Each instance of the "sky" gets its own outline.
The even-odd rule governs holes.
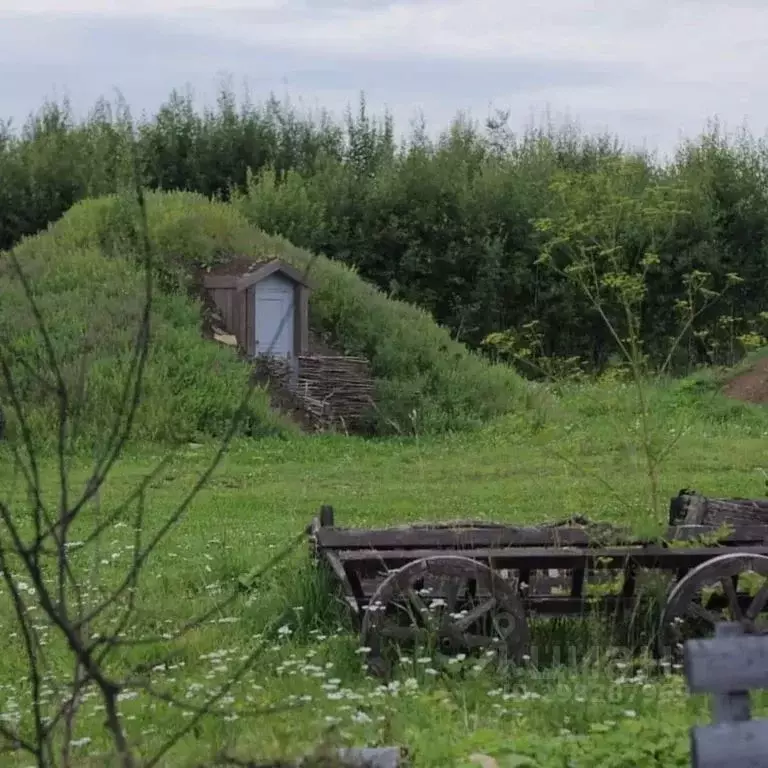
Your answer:
[[[482,122],[497,109],[510,111],[509,125],[516,132],[549,116],[555,122],[574,122],[589,133],[610,132],[628,144],[668,154],[684,138],[696,138],[715,117],[730,131],[747,127],[753,135],[765,136],[768,126],[768,0],[327,0],[0,0],[0,118],[20,123],[46,99],[68,97],[77,116],[85,115],[100,95],[111,99],[118,88],[135,114],[154,111],[174,89],[190,88],[198,104],[213,104],[218,87],[227,81],[239,96],[247,91],[254,102],[264,101],[272,93],[304,110],[326,109],[340,117],[348,105],[356,106],[362,91],[373,114],[388,109],[403,132],[421,112],[431,133],[444,129],[459,110]]]

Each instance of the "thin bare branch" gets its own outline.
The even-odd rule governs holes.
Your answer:
[[[144,294],[145,298],[142,316],[128,373],[112,430],[102,457],[97,461],[86,489],[69,511],[69,516],[73,519],[100,488],[114,464],[120,455],[131,431],[139,403],[144,372],[148,356],[149,348],[151,318],[153,303],[153,263],[145,196],[141,185],[136,146],[132,143],[134,171],[136,180],[136,193],[141,229],[144,273],[145,277]]]
[[[115,590],[103,601],[85,616],[81,623],[90,623],[123,594],[133,581],[133,570],[142,567],[171,529],[177,525],[192,502],[205,485],[225,454],[242,418],[246,411],[253,391],[257,386],[252,381],[248,386],[246,395],[240,405],[216,454],[183,500],[151,539],[148,545],[139,553],[135,555],[134,566]]]
[[[134,768],[136,761],[120,718],[119,695],[131,681],[131,675],[112,680],[104,664],[111,650],[139,643],[166,642],[168,638],[121,638],[134,617],[140,578],[148,559],[182,517],[220,463],[249,406],[256,383],[251,380],[219,448],[190,491],[144,545],[146,493],[153,480],[167,467],[172,456],[166,456],[126,499],[102,519],[98,520],[83,542],[82,548],[98,542],[102,534],[124,517],[134,503],[132,561],[124,580],[93,608],[85,611],[80,585],[73,572],[73,551],[69,544],[69,531],[83,508],[97,496],[128,441],[137,414],[149,348],[153,300],[153,264],[146,205],[134,146],[133,160],[142,243],[142,266],[144,270],[144,305],[112,427],[94,463],[88,483],[79,495],[71,493],[69,462],[77,431],[75,402],[83,400],[86,364],[84,355],[76,390],[70,391],[31,286],[15,254],[12,259],[45,349],[42,361],[54,380],[30,370],[30,375],[57,398],[58,514],[52,515],[43,503],[39,468],[32,432],[14,381],[9,357],[0,346],[0,369],[19,428],[29,467],[16,446],[11,449],[26,483],[33,508],[34,535],[30,544],[24,541],[22,521],[15,520],[8,505],[0,505],[0,520],[9,539],[9,547],[0,551],[0,566],[16,606],[17,617],[27,645],[36,724],[35,739],[24,742],[9,730],[0,730],[0,734],[33,750],[40,768],[49,768],[55,764],[54,735],[61,730],[64,741],[59,756],[64,767],[72,761],[70,749],[76,715],[86,686],[96,686],[106,712],[106,725],[123,768]],[[73,678],[66,698],[52,718],[43,719],[40,698],[40,664],[44,657],[7,561],[7,552],[19,557],[34,588],[34,601],[66,643],[72,660]],[[224,715],[216,704],[243,676],[263,650],[260,645],[217,694],[195,709],[195,718],[166,742],[148,765],[155,765],[203,717]],[[235,592],[173,634],[173,640],[200,626],[239,597]],[[256,578],[293,552],[305,535],[303,531],[251,578]],[[92,623],[107,610],[119,611],[106,636],[99,637]],[[152,696],[167,703],[191,708],[144,680],[140,685]],[[71,616],[71,588],[77,596],[77,617]],[[49,580],[44,565],[47,558],[56,572]],[[244,714],[260,715],[284,709],[272,708]],[[126,590],[130,593],[126,605],[120,602]],[[19,363],[28,370],[27,359]],[[304,273],[311,270],[312,259]]]
[[[71,764],[71,745],[73,737],[75,718],[81,701],[80,694],[82,689],[81,681],[85,676],[81,665],[78,658],[74,661],[73,684],[73,691],[71,696],[61,709],[63,714],[64,726],[64,732],[62,741],[61,756],[61,760],[62,768],[69,768]]]
[[[66,453],[66,438],[69,410],[69,402],[68,391],[58,359],[54,349],[53,342],[33,292],[32,288],[15,252],[11,251],[9,257],[17,278],[21,284],[36,325],[36,329],[41,335],[48,364],[55,380],[55,389],[58,400],[58,412],[59,424],[58,435],[59,473],[61,485],[61,509],[66,510],[66,493],[68,485],[65,459]]]
[[[22,749],[35,757],[38,761],[39,766],[41,761],[38,758],[39,750],[37,746],[31,742],[24,739],[5,725],[0,722],[0,734],[8,743],[2,751],[9,752],[15,752]]]
[[[146,493],[147,488],[151,485],[174,458],[175,452],[172,451],[162,458],[151,471],[146,475],[135,489],[107,516],[100,522],[95,527],[85,538],[80,548],[83,549],[92,543],[122,518],[128,508],[141,496]],[[46,538],[54,534],[53,529],[48,529],[43,532],[42,537]]]
[[[34,722],[36,748],[32,751],[42,768],[45,754],[50,745],[44,723],[40,702],[41,677],[39,666],[40,645],[35,631],[28,621],[28,609],[14,580],[9,565],[5,549],[0,545],[0,573],[11,596],[19,627],[21,631],[27,658],[27,672],[31,686],[33,722]],[[0,514],[4,519],[4,523],[8,526],[7,518],[10,513],[4,505],[0,503]]]
[[[184,710],[206,717],[222,718],[232,714],[229,710],[217,709],[207,703],[201,705],[196,705],[184,700],[179,699],[166,692],[157,690],[148,683],[137,683],[131,687],[140,688],[153,698]],[[238,716],[249,717],[260,717],[294,711],[302,708],[301,702],[283,705],[260,708],[242,709],[237,712]]]
[[[46,726],[49,733],[53,733],[61,721],[68,715],[70,703],[75,697],[80,697],[82,693],[93,681],[87,673],[83,672],[81,666],[81,672],[79,676],[74,679],[74,683],[67,696],[58,710],[48,721]]]
[[[50,520],[42,500],[39,466],[37,461],[36,452],[32,435],[14,380],[8,361],[0,347],[0,370],[7,389],[7,393],[21,432],[22,441],[25,447],[30,466],[28,470],[14,444],[13,449],[17,456],[25,476],[30,494],[34,497],[35,506],[33,513],[33,520],[35,524],[35,530],[38,535],[42,527],[42,516],[46,515],[46,519]]]

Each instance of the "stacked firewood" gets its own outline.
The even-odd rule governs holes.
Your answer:
[[[365,358],[349,357],[303,356],[299,358],[298,379],[294,390],[306,409],[319,423],[324,428],[335,427],[353,431],[360,426],[367,412],[373,406],[374,384],[368,362]]]
[[[274,386],[286,389],[290,389],[292,377],[292,368],[289,362],[283,359],[266,356],[260,356],[254,359],[254,371],[258,380],[264,380],[269,382]]]

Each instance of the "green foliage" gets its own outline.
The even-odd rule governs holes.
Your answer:
[[[577,355],[566,358],[552,358],[545,353],[542,335],[539,329],[539,322],[535,320],[523,325],[520,331],[508,330],[489,334],[482,342],[482,347],[490,353],[493,358],[516,363],[522,372],[533,378],[541,378],[557,382],[581,380],[585,375],[583,362]]]
[[[741,207],[724,209],[715,186],[727,172],[730,184],[742,178],[752,207],[768,217],[768,197],[757,182],[765,170],[764,147],[758,143],[715,151],[716,130],[697,146],[689,145],[668,168],[656,167],[648,156],[620,152],[602,141],[543,131],[500,146],[460,120],[437,142],[416,141],[365,177],[342,161],[326,164],[311,175],[297,173],[282,181],[268,170],[250,177],[247,194],[235,196],[245,214],[263,228],[290,234],[300,244],[356,266],[361,274],[398,296],[423,306],[471,346],[501,348],[485,343],[494,332],[519,337],[531,323],[536,323],[536,359],[544,368],[567,369],[576,364],[599,370],[614,363],[616,340],[583,291],[585,276],[611,298],[606,315],[621,336],[635,335],[652,365],[681,372],[711,361],[731,363],[762,341],[761,297],[744,279],[755,253],[722,243],[720,230],[706,229],[702,214],[732,221],[741,215]],[[574,248],[567,274],[546,269],[546,260],[562,261],[564,236]],[[626,306],[642,309],[637,329],[628,326]],[[585,275],[586,260],[600,255],[599,274]],[[704,181],[699,169],[717,161],[719,170]],[[765,240],[763,230],[753,233],[761,249]],[[754,215],[744,227],[755,227]]]
[[[763,309],[765,256],[768,249],[767,153],[765,143],[745,137],[727,141],[716,125],[698,140],[682,145],[673,161],[661,167],[649,156],[625,151],[613,138],[583,136],[573,129],[547,127],[512,136],[503,115],[488,121],[485,132],[460,116],[437,141],[430,141],[421,125],[397,148],[391,118],[372,119],[364,102],[341,123],[307,117],[272,99],[263,105],[237,104],[231,92],[223,89],[215,109],[196,113],[190,98],[175,92],[157,114],[138,123],[136,138],[142,180],[152,189],[196,191],[208,197],[234,199],[247,218],[268,233],[282,235],[298,246],[348,264],[386,293],[424,308],[459,339],[478,349],[491,333],[516,332],[536,320],[542,361],[574,358],[599,371],[611,363],[615,342],[577,286],[540,264],[541,249],[553,245],[535,223],[562,218],[565,204],[577,203],[582,242],[593,235],[605,243],[607,218],[595,210],[613,210],[614,238],[633,264],[648,257],[641,340],[651,364],[685,372],[703,363],[732,364],[767,337]],[[4,130],[0,142],[0,249],[58,219],[76,200],[120,191],[129,179],[130,116],[125,105],[100,102],[86,121],[75,123],[66,104],[49,104],[29,120],[19,137]],[[601,279],[613,293],[637,290],[636,283],[615,284],[608,269]],[[735,274],[742,280],[721,299],[707,304],[705,290],[720,296]],[[663,350],[680,335],[680,341],[670,361]],[[690,283],[702,278],[692,303]]]
[[[24,241],[13,253],[30,284],[69,392],[71,417],[69,436],[75,448],[91,446],[105,440],[113,427],[133,352],[144,306],[144,279],[129,250],[115,251],[115,258],[109,258],[94,244],[71,237],[71,222],[66,219],[57,228]],[[250,368],[231,351],[201,339],[199,305],[182,294],[155,296],[150,350],[132,434],[139,441],[175,442],[225,434],[246,391]],[[26,422],[37,445],[44,450],[57,441],[58,404],[52,367],[30,304],[9,254],[0,256],[0,334],[3,356],[10,359],[16,397],[24,404]],[[288,429],[270,411],[266,392],[256,390],[239,425],[240,433],[254,436],[280,433]],[[2,386],[0,394],[12,435],[19,436],[20,424],[11,405],[11,393]],[[104,201],[96,201],[91,210],[83,203],[72,213],[97,222],[104,214]]]
[[[510,368],[485,361],[454,340],[424,310],[391,299],[361,279],[354,270],[323,257],[316,258],[281,237],[268,235],[255,229],[232,205],[191,193],[151,193],[147,199],[148,222],[157,268],[169,305],[176,307],[191,287],[195,271],[239,257],[250,258],[279,257],[307,272],[313,287],[310,309],[312,327],[344,353],[368,356],[377,385],[377,407],[371,427],[379,434],[396,431],[413,434],[475,427],[493,417],[511,411],[521,402],[523,384]],[[131,254],[137,242],[136,205],[130,197],[116,195],[83,202],[73,207],[41,240],[52,239],[69,253],[82,249],[101,249],[102,254]],[[185,323],[191,333],[198,334],[199,319],[188,313]],[[205,375],[206,366],[200,366],[198,377]],[[93,275],[96,282],[105,278]]]
[[[698,317],[724,296],[727,289],[742,282],[738,276],[728,273],[723,291],[713,291],[707,285],[710,274],[697,270],[682,276],[687,298],[676,301],[679,318],[672,313],[658,315],[654,310],[651,289],[654,277],[659,278],[662,252],[678,221],[685,221],[690,196],[685,188],[664,178],[650,178],[645,164],[632,159],[617,157],[604,162],[587,176],[559,174],[551,184],[559,202],[551,216],[535,221],[535,227],[542,237],[542,251],[538,261],[575,286],[591,311],[596,315],[633,383],[638,408],[639,444],[645,460],[649,486],[649,504],[653,520],[660,517],[660,475],[664,458],[674,446],[675,438],[665,439],[666,426],[651,409],[648,397],[648,380],[656,373],[665,375],[682,339],[691,332]]]

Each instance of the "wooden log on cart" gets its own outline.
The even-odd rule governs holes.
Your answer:
[[[717,527],[724,525],[740,526],[759,525],[768,525],[768,499],[714,498],[707,497],[690,490],[685,489],[670,500],[669,519],[670,525],[703,525]]]

